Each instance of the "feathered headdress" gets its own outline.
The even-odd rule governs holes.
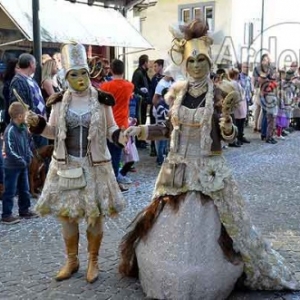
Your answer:
[[[97,56],[95,56],[88,59],[88,63],[90,70],[90,78],[97,78],[103,71],[103,64],[101,60],[102,59]]]
[[[170,32],[172,33],[173,37],[172,47],[170,51],[170,55],[172,60],[175,64],[180,65],[190,57],[196,57],[200,54],[205,55],[212,65],[211,54],[211,45],[213,44],[213,40],[207,35],[208,31],[207,25],[200,19],[197,19],[186,25],[177,25],[170,27]]]

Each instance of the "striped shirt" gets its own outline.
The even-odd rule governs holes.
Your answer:
[[[153,107],[153,115],[154,115],[156,120],[156,124],[160,124],[164,123],[167,118],[169,110],[169,106],[166,104],[164,100],[163,100],[159,102],[159,104],[155,107]]]
[[[30,109],[36,113],[46,117],[46,108],[44,100],[39,86],[35,80],[30,77],[20,74],[16,74],[12,80],[10,86],[10,96],[9,103],[17,101],[16,97],[13,92],[14,88],[18,93],[24,102],[28,105]]]

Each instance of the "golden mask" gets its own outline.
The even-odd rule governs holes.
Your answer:
[[[89,73],[88,72],[85,68],[82,68],[78,70],[70,70],[67,75],[66,78],[68,82],[70,87],[74,90],[78,92],[81,92],[86,90],[90,85]]]

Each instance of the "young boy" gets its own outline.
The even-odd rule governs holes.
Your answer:
[[[152,101],[153,103],[153,114],[156,119],[156,124],[163,124],[166,120],[169,111],[169,107],[165,101],[164,97],[168,90],[172,85],[174,81],[169,72],[165,71],[164,74],[165,76],[161,79],[157,85],[154,96]],[[168,140],[158,140],[160,141],[155,141],[157,156],[156,162],[158,167],[162,165],[164,158],[167,154],[168,150],[167,151],[168,145]]]
[[[2,218],[2,223],[7,224],[15,224],[19,222],[19,218],[12,215],[13,203],[16,194],[18,191],[18,195],[19,217],[27,219],[37,217],[37,215],[29,210],[30,204],[30,198],[28,178],[28,167],[33,156],[29,146],[28,133],[25,123],[25,110],[21,103],[17,102],[13,102],[10,106],[8,111],[11,119],[10,123],[7,127],[4,134],[4,149],[5,153],[4,162],[4,182],[5,190],[3,195]]]

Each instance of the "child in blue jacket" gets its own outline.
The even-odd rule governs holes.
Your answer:
[[[4,182],[5,190],[3,195],[2,216],[2,223],[7,224],[15,224],[19,222],[19,218],[33,218],[38,216],[29,210],[30,206],[30,198],[28,176],[28,169],[32,156],[33,156],[29,146],[29,138],[27,128],[25,124],[25,117],[26,111],[22,104],[18,102],[13,102],[9,108],[9,113],[11,120],[4,133]],[[12,212],[14,197],[18,191],[18,195],[19,217],[13,216]]]

